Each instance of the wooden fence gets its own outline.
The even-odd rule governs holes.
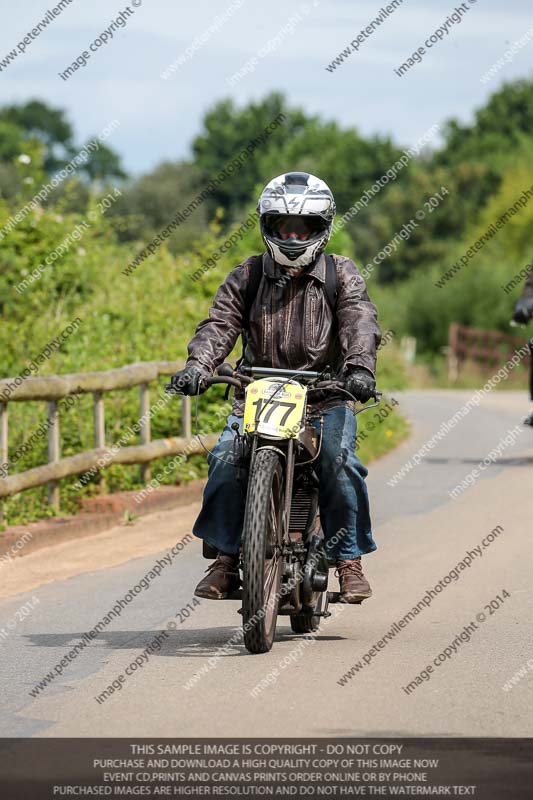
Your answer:
[[[459,375],[461,367],[465,361],[477,364],[484,368],[490,369],[499,368],[511,358],[517,350],[528,344],[528,335],[520,336],[493,331],[466,327],[453,322],[449,327],[448,350],[448,376],[450,381],[456,381]],[[529,355],[522,360],[525,365],[529,362]]]
[[[9,475],[0,480],[0,499],[28,489],[48,484],[48,503],[58,511],[60,500],[59,480],[93,470],[98,472],[113,464],[141,464],[141,476],[144,484],[151,480],[149,462],[157,458],[185,453],[189,455],[204,452],[200,442],[191,436],[191,414],[190,397],[181,397],[181,436],[151,441],[151,429],[150,384],[160,377],[172,375],[184,365],[180,362],[166,361],[136,363],[108,371],[39,377],[0,380],[0,398],[7,398],[0,402],[0,465],[8,463],[9,453],[8,439],[9,435],[8,415],[10,403],[44,401],[47,405],[48,463],[17,474]],[[91,393],[93,398],[94,449],[61,459],[61,443],[58,402],[70,396]],[[131,388],[139,385],[138,444],[123,446],[106,444],[104,395],[109,392]],[[206,447],[212,447],[218,437],[214,433],[203,438]],[[169,402],[179,403],[176,397],[169,397]]]

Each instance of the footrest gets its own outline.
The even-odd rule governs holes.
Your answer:
[[[238,588],[240,589],[237,589],[232,592],[228,593],[227,600],[242,600],[242,588]]]
[[[337,603],[341,603],[349,605],[356,605],[362,603],[362,599],[358,601],[348,603],[343,597],[340,592],[328,592],[327,595],[328,603],[330,604]]]

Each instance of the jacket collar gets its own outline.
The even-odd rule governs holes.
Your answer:
[[[285,270],[273,260],[269,253],[263,253],[263,271],[266,276],[273,279],[278,279],[280,275],[285,274]],[[324,284],[325,282],[325,274],[326,266],[325,255],[322,253],[311,269],[306,269],[303,274],[311,276],[317,279]]]

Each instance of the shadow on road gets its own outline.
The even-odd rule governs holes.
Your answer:
[[[183,658],[207,658],[217,655],[222,658],[249,655],[242,641],[242,633],[240,628],[227,626],[210,628],[175,630],[167,630],[168,637],[161,644],[161,649],[151,652],[150,656],[161,656]],[[87,649],[92,649],[96,646],[114,650],[123,650],[127,649],[142,650],[152,643],[160,630],[148,631],[111,631],[103,632],[93,638]],[[71,633],[42,633],[28,634],[23,637],[31,646],[61,648],[57,656],[58,663],[82,638],[85,632]],[[307,637],[278,629],[274,646],[302,640]],[[319,633],[310,637],[318,642],[342,640],[346,637],[331,635],[323,635]]]
[[[446,458],[428,457],[424,458],[422,463],[445,464],[464,464],[479,465],[487,455],[477,458],[462,458],[450,457]],[[516,457],[512,458],[501,458],[491,462],[485,467],[488,469],[501,466],[512,466],[531,467],[533,464],[533,457]]]

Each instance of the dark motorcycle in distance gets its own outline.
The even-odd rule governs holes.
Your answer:
[[[529,339],[528,344],[530,356],[529,367],[529,392],[531,401],[533,401],[533,337]],[[523,421],[523,424],[528,426],[533,427],[533,410],[531,410]],[[510,321],[510,326],[515,328],[517,327],[524,328],[528,325],[518,323],[513,320]]]

